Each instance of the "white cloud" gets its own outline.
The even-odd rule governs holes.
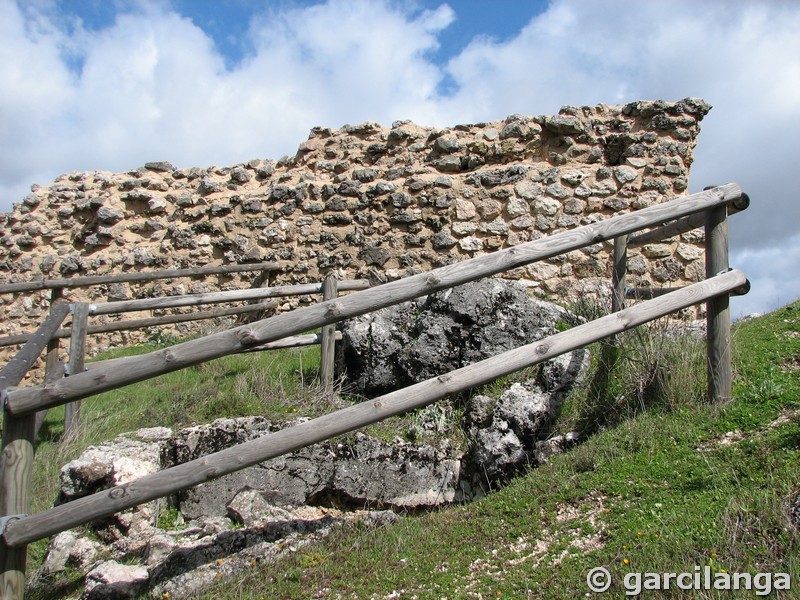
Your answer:
[[[0,0],[0,209],[7,210],[33,182],[46,184],[59,174],[75,170],[126,170],[150,160],[169,160],[180,166],[228,165],[255,157],[276,157],[293,152],[313,125],[332,126],[374,120],[386,124],[402,117],[437,126],[497,119],[512,113],[549,114],[564,104],[616,103],[646,98],[673,100],[700,95],[715,107],[703,122],[691,184],[694,191],[710,183],[737,181],[753,196],[752,208],[731,220],[733,255],[755,266],[774,257],[778,247],[796,257],[800,205],[792,196],[800,119],[800,4],[776,0],[756,3],[726,0],[622,3],[616,0],[557,0],[504,42],[477,37],[445,66],[433,62],[439,35],[458,15],[446,3],[422,13],[416,1],[331,0],[317,5],[279,3],[252,18],[245,48],[249,49],[242,61],[228,67],[209,36],[189,19],[174,12],[167,1],[141,0],[106,28],[93,32],[59,14],[51,0],[28,0],[23,11],[14,0]],[[455,83],[453,94],[441,94],[444,77]]]
[[[5,42],[0,59],[5,92],[0,97],[3,136],[0,145],[0,208],[7,209],[24,195],[31,182],[46,183],[61,173],[76,170],[124,170],[161,158],[183,166],[225,165],[257,157],[275,157],[294,152],[314,125],[337,126],[371,120],[386,122],[400,117],[431,122],[438,109],[432,101],[442,72],[424,56],[437,47],[436,34],[453,20],[453,11],[446,6],[411,17],[386,3],[334,0],[326,4],[264,13],[253,20],[250,31],[253,53],[229,71],[210,38],[189,19],[171,10],[167,4],[141,2],[131,12],[119,13],[112,26],[93,33],[73,24],[73,37],[47,21],[45,6],[23,13],[9,0],[0,4]],[[69,68],[76,58],[81,69]]]
[[[745,296],[733,297],[731,301],[731,310],[734,317],[739,317],[756,312],[766,312],[771,311],[800,298],[800,278],[796,277],[797,267],[800,262],[800,233],[780,246],[772,246],[757,250],[734,251],[731,255],[731,263],[746,273],[751,283],[751,291]]]

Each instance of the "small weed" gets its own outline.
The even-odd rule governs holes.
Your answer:
[[[170,507],[160,511],[157,518],[157,527],[166,531],[176,531],[185,527],[183,516],[179,510],[175,507]]]

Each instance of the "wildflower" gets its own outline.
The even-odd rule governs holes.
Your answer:
[[[625,558],[624,560],[623,558],[623,564],[627,565],[631,564],[630,563],[629,559]]]

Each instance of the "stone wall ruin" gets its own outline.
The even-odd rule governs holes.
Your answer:
[[[176,168],[166,162],[154,162],[125,173],[82,172],[63,175],[47,186],[32,185],[32,192],[0,218],[0,281],[14,281],[273,260],[281,265],[269,284],[316,282],[332,271],[342,278],[369,278],[375,285],[665,201],[685,192],[700,122],[710,108],[703,100],[689,98],[678,102],[642,101],[620,106],[565,107],[554,117],[513,115],[502,121],[437,129],[398,120],[389,129],[370,122],[334,129],[316,127],[294,156],[275,161],[258,159],[230,167]],[[524,282],[537,297],[563,300],[599,293],[608,286],[610,243],[602,243],[502,275]],[[661,286],[693,282],[704,278],[702,233],[692,232],[630,252],[628,268],[632,284]],[[68,299],[101,301],[249,287],[252,273],[142,284],[121,284],[69,291]],[[34,330],[48,309],[50,292],[0,295],[0,336]],[[145,332],[90,337],[90,352],[109,345],[143,340]],[[309,299],[288,299],[282,308],[292,308]]]

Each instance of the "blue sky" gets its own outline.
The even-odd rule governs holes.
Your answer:
[[[622,0],[475,1],[395,0],[222,0],[215,2],[181,0],[0,0],[0,211],[22,199],[32,183],[46,184],[62,173],[84,170],[125,171],[153,160],[169,160],[180,167],[229,165],[255,158],[277,158],[294,152],[313,126],[410,119],[424,125],[443,126],[500,119],[512,113],[552,114],[565,104],[623,103],[643,99],[677,100],[690,96],[702,97],[714,107],[703,123],[689,189],[735,180],[752,195],[752,208],[731,220],[732,263],[749,273],[754,292],[734,302],[734,312],[764,311],[800,297],[800,205],[794,191],[800,127],[800,1],[684,0],[637,2]]]

